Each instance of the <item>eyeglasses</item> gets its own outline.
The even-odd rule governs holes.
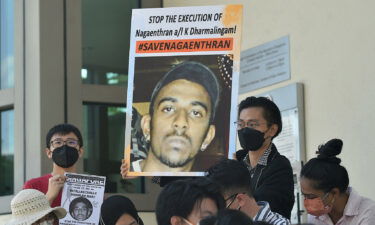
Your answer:
[[[268,123],[260,123],[256,121],[251,120],[247,121],[239,120],[235,122],[234,122],[237,126],[238,129],[241,129],[247,127],[251,128],[255,128]]]
[[[226,199],[225,200],[226,203],[229,199],[230,200],[229,204],[226,205],[226,208],[229,208],[233,203],[237,197],[239,193],[237,193],[232,195]]]
[[[66,144],[66,145],[70,147],[74,147],[74,148],[78,146],[79,142],[78,140],[72,139],[68,139],[65,141],[61,139],[56,139],[50,142],[50,143],[53,148],[57,148],[62,146]]]

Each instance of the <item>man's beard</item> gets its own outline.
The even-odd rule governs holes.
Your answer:
[[[161,152],[158,154],[155,152],[153,147],[151,145],[151,150],[156,157],[161,162],[171,168],[177,168],[186,166],[189,163],[195,158],[193,157],[189,157],[185,159],[180,159],[176,162],[169,159],[168,155],[163,154],[163,151],[159,151]],[[171,133],[173,134],[169,134],[164,138],[167,138],[171,136],[179,136],[184,137],[191,145],[191,140],[188,136],[184,134],[180,135],[176,134],[176,132]],[[152,137],[151,138],[152,140]]]
[[[155,156],[161,161],[159,162],[161,162],[171,168],[177,168],[186,166],[189,162],[191,162],[194,158],[189,157],[191,158],[184,159],[184,161],[180,160],[177,162],[172,162],[167,158],[169,157],[166,157],[161,154],[160,156],[158,155]]]

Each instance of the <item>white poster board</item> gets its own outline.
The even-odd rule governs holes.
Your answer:
[[[299,143],[299,129],[298,112],[297,108],[281,111],[282,121],[283,126],[282,131],[272,142],[277,146],[279,153],[287,157],[292,164],[296,162],[296,161],[300,162]]]
[[[61,205],[68,212],[66,216],[58,222],[61,225],[72,225],[76,224],[95,225],[99,224],[101,204],[103,203],[105,184],[106,178],[102,176],[85,175],[81,174],[69,173],[64,173],[67,179],[64,185],[62,194]]]
[[[198,176],[203,175],[205,170],[224,156],[228,156],[228,149],[235,150],[235,129],[232,125],[236,119],[236,104],[237,100],[240,57],[240,42],[242,23],[242,5],[224,5],[216,6],[140,9],[134,9],[132,15],[131,37],[129,59],[129,72],[127,100],[128,107],[125,136],[125,147],[124,157],[130,168],[128,176]]]

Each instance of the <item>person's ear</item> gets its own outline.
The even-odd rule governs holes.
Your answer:
[[[52,157],[52,152],[49,148],[45,148],[45,152],[48,158],[51,159]]]
[[[141,123],[141,128],[144,136],[147,141],[151,140],[150,139],[151,123],[151,116],[148,114],[146,114],[142,116]]]
[[[244,193],[240,193],[236,196],[238,204],[242,209],[244,207],[246,203],[246,199],[247,195]]]
[[[276,124],[272,124],[271,127],[270,127],[268,132],[270,137],[271,137],[271,138],[275,136],[278,130],[278,125]]]
[[[84,154],[84,148],[82,147],[80,147],[78,151],[79,155],[79,157],[82,157]]]
[[[182,219],[178,216],[172,216],[170,220],[170,224],[173,225],[181,225],[182,223]]]
[[[329,192],[336,198],[338,198],[340,194],[340,190],[338,188],[334,188]]]
[[[203,142],[202,143],[201,147],[201,151],[204,151],[208,146],[214,138],[215,136],[216,130],[215,125],[210,125],[205,138]]]

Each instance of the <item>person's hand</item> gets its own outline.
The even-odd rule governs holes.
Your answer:
[[[63,187],[66,180],[66,177],[62,175],[55,175],[49,178],[48,190],[46,194],[46,196],[49,201],[50,205],[51,205],[56,198],[59,193]]]
[[[120,169],[120,173],[123,179],[132,179],[137,177],[131,176],[127,176],[127,175],[129,171],[129,166],[126,162],[125,159],[122,159],[122,163]]]
[[[235,151],[232,155],[232,159],[237,160],[237,156]]]

